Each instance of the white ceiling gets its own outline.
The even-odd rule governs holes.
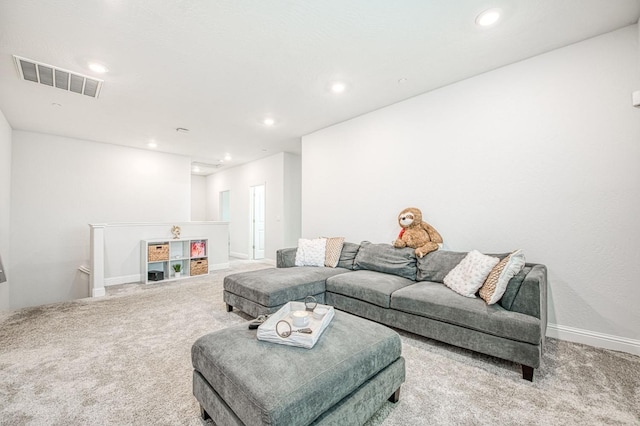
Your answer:
[[[185,155],[197,162],[216,164],[228,153],[232,156],[219,170],[283,151],[300,153],[300,137],[314,131],[443,86],[539,54],[638,22],[640,15],[640,0],[400,0],[225,0],[1,0],[0,5],[0,107],[12,128],[148,149],[148,142],[156,140],[158,151]],[[98,99],[20,80],[12,54],[105,80]],[[503,19],[494,27],[484,30],[474,23],[477,13],[496,6],[503,10]],[[110,71],[100,77],[87,68],[88,61],[102,62]],[[346,82],[347,90],[340,95],[332,94],[328,86],[337,79]],[[269,115],[277,122],[270,128],[261,122]],[[175,132],[178,127],[191,129],[187,134]]]

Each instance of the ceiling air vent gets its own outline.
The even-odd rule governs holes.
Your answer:
[[[20,77],[25,80],[34,82],[68,91],[86,95],[94,98],[98,97],[104,80],[98,79],[73,72],[32,60],[13,55]]]

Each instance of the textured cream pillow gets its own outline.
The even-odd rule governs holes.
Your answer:
[[[523,268],[525,264],[525,257],[521,250],[516,250],[501,261],[494,267],[480,289],[479,294],[482,299],[489,305],[494,304],[500,300],[506,289],[510,279],[520,272]]]
[[[467,254],[463,260],[445,276],[443,281],[445,285],[461,295],[472,298],[476,298],[475,294],[482,285],[493,268],[500,260],[496,257],[485,255],[475,249]]]
[[[345,238],[343,237],[332,237],[330,238],[326,238],[326,244],[325,261],[324,266],[335,268],[339,261]]]
[[[317,239],[299,239],[296,253],[295,266],[317,266],[319,267],[324,266],[326,247],[326,238],[319,238]]]

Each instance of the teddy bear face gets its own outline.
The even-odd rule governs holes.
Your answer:
[[[412,208],[408,208],[401,212],[398,218],[398,222],[401,227],[406,229],[410,227],[414,224],[420,224],[421,220],[421,213],[418,209]]]

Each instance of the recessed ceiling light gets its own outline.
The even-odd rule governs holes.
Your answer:
[[[103,65],[99,63],[90,63],[89,66],[89,68],[93,71],[97,73],[103,74],[108,72],[108,69]]]
[[[497,8],[493,8],[485,11],[481,13],[477,16],[475,21],[477,25],[485,27],[490,26],[496,23],[500,18],[501,14],[501,10]]]
[[[231,161],[232,158],[231,155],[227,153],[224,158],[225,161]]]
[[[275,124],[275,120],[272,118],[265,118],[263,121],[264,124],[268,126],[273,126]]]
[[[192,168],[193,173],[194,172],[198,172],[200,171],[199,167],[195,166]]]
[[[150,148],[157,148],[157,146],[158,146],[156,142],[150,142],[146,145]]]
[[[331,91],[334,93],[338,94],[342,93],[346,90],[346,86],[345,83],[340,82],[336,82],[331,85]]]

